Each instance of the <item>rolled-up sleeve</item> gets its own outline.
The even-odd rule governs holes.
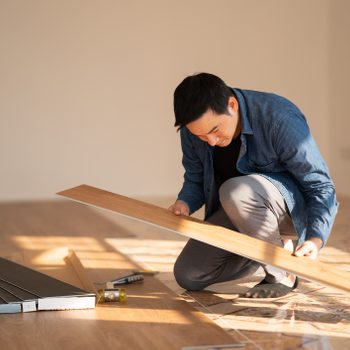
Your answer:
[[[328,168],[311,134],[306,121],[303,115],[298,113],[293,112],[285,115],[278,120],[273,131],[273,140],[275,149],[278,157],[284,167],[291,173],[298,183],[305,199],[307,211],[307,218],[306,239],[313,237],[320,237],[325,245],[330,234],[338,208],[334,185],[330,177]]]

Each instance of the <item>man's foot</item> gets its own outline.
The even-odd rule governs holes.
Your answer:
[[[293,290],[298,286],[298,277],[295,277],[295,281],[292,286],[288,286],[284,284],[280,283],[268,283],[265,279],[245,293],[241,295],[241,297],[248,298],[274,298],[281,297],[287,294]]]

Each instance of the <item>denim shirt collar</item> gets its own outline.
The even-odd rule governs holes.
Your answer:
[[[241,133],[244,134],[248,134],[252,135],[253,133],[248,116],[248,112],[246,103],[244,97],[240,91],[239,89],[231,88],[231,89],[235,95],[238,101],[239,107],[239,113],[242,123],[242,128]]]

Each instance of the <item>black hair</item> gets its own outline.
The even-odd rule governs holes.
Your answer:
[[[231,89],[227,86],[223,80],[213,74],[205,73],[199,73],[187,77],[178,85],[174,92],[174,102],[175,124],[180,129],[189,123],[199,118],[210,109],[217,114],[228,114],[228,103],[229,97],[234,95]]]

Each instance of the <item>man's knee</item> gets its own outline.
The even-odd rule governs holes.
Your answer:
[[[245,200],[245,196],[247,195],[247,191],[244,191],[242,184],[242,179],[238,178],[232,178],[224,182],[221,186],[219,190],[219,196],[220,202],[223,208],[226,208],[228,205],[232,209],[240,207]]]
[[[197,291],[201,290],[206,287],[203,282],[196,278],[196,274],[191,267],[192,266],[184,266],[180,263],[177,261],[174,266],[174,275],[176,280],[180,287],[184,288],[184,289],[193,291]]]
[[[243,207],[248,208],[252,208],[256,207],[259,208],[267,202],[270,197],[268,190],[262,185],[261,181],[266,181],[258,175],[247,175],[229,179],[222,184],[219,190],[219,196],[221,204],[224,209],[229,207],[232,210],[237,209],[239,212]]]

